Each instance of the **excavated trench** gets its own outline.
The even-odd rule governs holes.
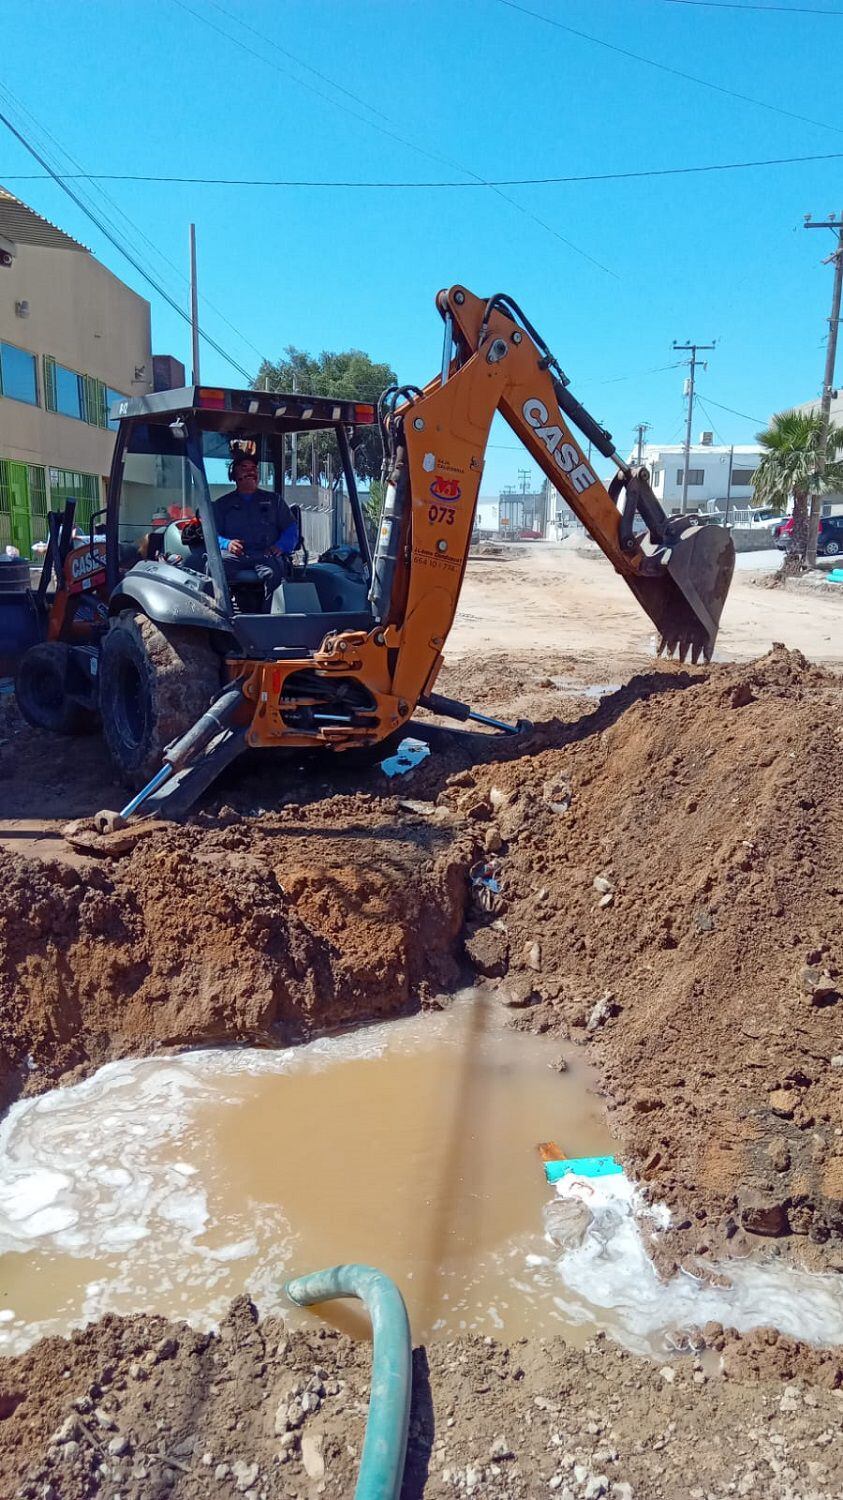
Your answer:
[[[648,1206],[626,1175],[592,1178],[575,1173],[549,1188],[535,1147],[551,1138],[571,1158],[604,1157],[614,1149],[591,1069],[568,1046],[505,1027],[495,995],[473,993],[438,1014],[394,1021],[282,1050],[202,1049],[171,1057],[108,1064],[86,1081],[14,1105],[0,1129],[0,1352],[18,1353],[36,1341],[112,1314],[150,1313],[211,1327],[245,1288],[266,1315],[292,1316],[280,1290],[288,1276],[342,1260],[376,1264],[403,1288],[415,1340],[424,1343],[471,1333],[512,1340],[561,1333],[575,1347],[602,1331],[635,1352],[657,1358],[700,1347],[699,1329],[712,1320],[745,1330],[764,1325],[823,1346],[843,1342],[843,1291],[836,1276],[818,1276],[752,1259],[659,1280],[646,1244],[668,1221],[666,1209]],[[363,1316],[326,1310],[351,1335],[367,1335]]]
[[[5,855],[0,1080],[5,1102],[0,1338],[9,1350],[87,1317],[148,1307],[207,1323],[245,1283],[270,1312],[285,1272],[333,1259],[374,1258],[406,1285],[418,1338],[476,1333],[509,1339],[561,1331],[575,1344],[602,1328],[631,1349],[652,1354],[701,1344],[700,1324],[747,1329],[764,1323],[816,1344],[842,1343],[843,1175],[841,895],[842,891],[841,680],[778,648],[758,664],[636,678],[581,717],[540,723],[528,742],[455,743],[392,783],[374,776],[340,792],[291,784],[273,803],[258,775],[181,829],[149,829],[131,847],[38,860]],[[571,1156],[614,1148],[638,1196],[553,1195],[542,1179],[534,1146],[551,1137]],[[461,1007],[441,1000],[474,977],[486,996]],[[547,1067],[565,1053],[568,1072]]]

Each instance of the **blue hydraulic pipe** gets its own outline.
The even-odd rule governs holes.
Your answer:
[[[373,1267],[353,1262],[292,1279],[283,1288],[291,1300],[302,1307],[342,1297],[358,1297],[365,1305],[371,1319],[373,1335],[372,1381],[368,1416],[354,1500],[399,1500],[406,1457],[412,1380],[410,1328],[406,1308],[399,1289],[391,1279]]]

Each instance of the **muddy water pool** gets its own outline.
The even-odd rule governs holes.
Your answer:
[[[575,1052],[559,1072],[560,1043],[511,1030],[497,1001],[472,996],[445,1009],[280,1051],[226,1048],[109,1064],[84,1083],[14,1105],[0,1127],[0,1351],[11,1352],[109,1312],[152,1311],[207,1325],[219,1318],[231,1297],[247,1289],[263,1311],[287,1311],[281,1288],[286,1277],[342,1261],[369,1261],[393,1276],[403,1291],[417,1342],[468,1331],[508,1338],[558,1333],[580,1344],[601,1328],[639,1352],[660,1356],[676,1344],[675,1331],[713,1319],[741,1328],[770,1324],[818,1343],[843,1341],[843,1300],[836,1277],[809,1277],[780,1265],[745,1262],[729,1267],[731,1287],[709,1287],[686,1275],[661,1284],[648,1259],[636,1215],[646,1211],[656,1232],[667,1212],[646,1208],[624,1175],[592,1184],[571,1178],[554,1190],[545,1183],[536,1143],[553,1139],[568,1156],[603,1155],[613,1149],[593,1077]],[[328,1316],[352,1333],[366,1330],[353,1304],[333,1304]]]
[[[533,1299],[513,1286],[530,1253],[542,1249],[542,1206],[548,1194],[536,1151],[537,1142],[553,1136],[572,1155],[611,1149],[611,1142],[587,1074],[576,1062],[562,1075],[551,1066],[560,1055],[559,1044],[506,1029],[496,1002],[471,998],[445,1011],[379,1025],[278,1052],[226,1048],[107,1065],[86,1082],[15,1105],[0,1128],[0,1347],[15,1347],[105,1313],[151,1310],[208,1322],[245,1286],[263,1307],[281,1307],[284,1277],[338,1261],[367,1260],[394,1276],[404,1291],[417,1339],[470,1329],[516,1336],[542,1327],[544,1294]]]

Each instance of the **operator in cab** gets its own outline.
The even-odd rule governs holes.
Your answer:
[[[244,568],[252,568],[264,586],[267,602],[275,590],[289,575],[289,558],[298,540],[298,527],[292,512],[281,495],[259,488],[259,473],[257,461],[249,455],[240,455],[233,460],[230,473],[236,488],[213,501],[213,512],[226,576],[233,579]]]

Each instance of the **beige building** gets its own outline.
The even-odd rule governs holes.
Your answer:
[[[60,509],[69,495],[77,499],[77,523],[86,530],[93,513],[105,504],[105,485],[115,438],[107,416],[111,402],[125,395],[137,396],[153,389],[150,306],[94,258],[90,251],[0,187],[0,553],[9,542],[27,556],[33,544],[45,538],[47,509]]]

